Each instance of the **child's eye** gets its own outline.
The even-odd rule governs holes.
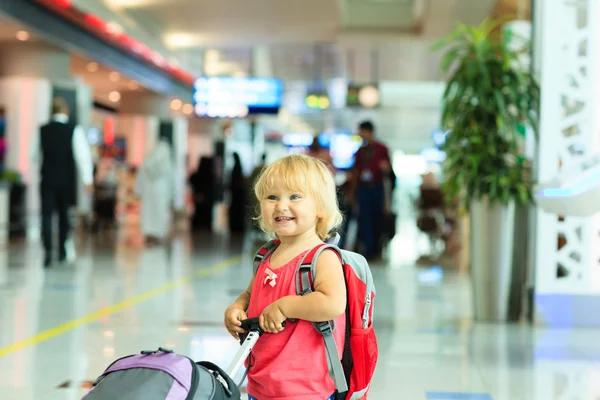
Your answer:
[[[300,195],[294,194],[295,195],[291,195],[290,198],[292,200],[298,200],[302,197]]]
[[[277,200],[277,197],[273,195],[270,195],[266,198],[269,200]]]

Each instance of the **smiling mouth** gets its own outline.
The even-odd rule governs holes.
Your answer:
[[[275,221],[279,223],[283,223],[291,221],[295,219],[296,218],[290,217],[277,217],[276,216]]]

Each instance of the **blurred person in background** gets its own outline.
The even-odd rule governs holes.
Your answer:
[[[212,228],[213,212],[213,208],[215,200],[215,180],[214,161],[213,157],[201,156],[197,169],[189,178],[189,183],[192,188],[194,200],[194,213],[192,217],[192,230],[196,231],[201,230],[206,230],[210,231]]]
[[[42,221],[42,236],[45,253],[44,266],[49,267],[52,262],[53,255],[52,232],[52,218],[54,211],[58,210],[59,222],[59,262],[66,261],[66,241],[70,230],[68,214],[68,208],[72,201],[76,183],[75,164],[79,171],[79,175],[86,187],[86,191],[90,196],[93,191],[93,164],[90,147],[82,128],[69,121],[69,108],[65,100],[57,97],[52,103],[51,122],[41,127],[38,135],[33,135],[30,150],[30,156],[32,163],[41,165],[40,182]]]
[[[238,153],[233,153],[234,165],[231,174],[229,190],[230,192],[230,202],[228,218],[230,232],[235,233],[244,233],[246,218],[246,193],[246,181],[244,176],[240,157]]]
[[[174,189],[173,162],[169,143],[164,140],[159,140],[154,149],[146,156],[142,165],[137,174],[135,186],[135,193],[140,199],[141,204],[140,221],[140,228],[148,244],[159,244],[167,238],[171,225],[171,206],[173,202]]]
[[[355,164],[350,173],[350,185],[346,201],[351,205],[357,200],[359,209],[358,214],[358,238],[362,246],[363,255],[369,260],[378,259],[381,255],[383,218],[391,213],[391,186],[389,180],[392,175],[392,171],[388,148],[383,144],[375,139],[373,122],[365,121],[359,125],[359,134],[363,140],[363,145],[356,154]]]
[[[113,158],[107,157],[103,157],[98,162],[95,173],[94,206],[95,222],[94,227],[94,231],[98,231],[110,227],[115,228],[115,212],[116,208],[118,184],[117,169],[117,163]]]
[[[332,173],[335,177],[336,169],[333,163],[333,159],[330,153],[330,151],[322,146],[318,139],[318,137],[314,137],[312,144],[308,150],[307,155],[318,159],[324,163]]]

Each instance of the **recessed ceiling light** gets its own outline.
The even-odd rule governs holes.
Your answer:
[[[87,64],[86,69],[90,72],[97,72],[99,68],[98,63],[95,62],[91,62]]]
[[[114,71],[109,74],[109,80],[113,82],[115,82],[119,81],[120,77],[120,74],[118,72]]]
[[[21,41],[27,41],[30,37],[30,36],[29,32],[21,30],[16,33],[16,38]]]
[[[147,1],[148,0],[107,0],[108,5],[115,8],[120,9],[118,8],[135,7],[145,5],[146,5]]]
[[[111,91],[109,95],[109,100],[116,103],[116,102],[120,101],[121,97],[121,95],[120,93],[116,91]]]
[[[168,47],[175,48],[188,47],[194,44],[194,38],[192,35],[184,33],[170,33],[165,36],[165,42]]]
[[[140,87],[139,83],[136,81],[131,81],[128,85],[129,89],[132,90],[138,90]]]
[[[361,88],[358,94],[359,103],[366,108],[370,108],[374,107],[379,104],[380,98],[380,94],[378,89],[374,86],[369,85]]]
[[[170,105],[172,110],[176,111],[180,109],[181,109],[182,105],[182,101],[179,99],[175,99],[171,101]]]
[[[194,109],[193,105],[188,103],[183,106],[183,113],[189,115],[191,115],[193,113]]]

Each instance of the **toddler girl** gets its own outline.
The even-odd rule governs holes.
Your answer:
[[[343,218],[338,207],[335,182],[332,175],[324,163],[312,157],[301,155],[291,155],[278,160],[264,170],[255,184],[255,192],[261,207],[259,221],[262,229],[280,240],[280,245],[258,268],[255,278],[251,279],[247,289],[225,312],[225,326],[234,338],[239,339],[238,334],[243,332],[240,321],[248,318],[259,317],[260,325],[265,332],[255,346],[248,360],[248,391],[250,400],[319,400],[334,399],[335,385],[329,374],[323,338],[315,329],[311,322],[335,320],[336,328],[334,334],[340,360],[344,346],[346,289],[341,261],[336,253],[330,250],[323,251],[318,259],[313,293],[302,296],[297,296],[295,279],[298,262],[308,251],[329,238],[329,232],[341,224]],[[283,329],[282,324],[286,319],[297,319],[296,323],[288,323]]]

